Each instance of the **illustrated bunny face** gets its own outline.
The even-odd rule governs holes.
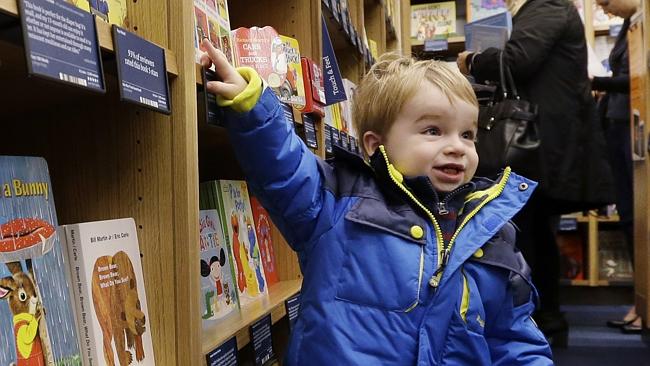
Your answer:
[[[36,312],[38,301],[34,284],[30,276],[23,272],[16,272],[11,277],[7,277],[0,279],[0,299],[6,299],[9,303],[9,307],[13,314],[28,313],[34,315]]]

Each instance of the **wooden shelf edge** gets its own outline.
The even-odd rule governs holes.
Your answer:
[[[595,214],[590,213],[588,216],[580,214],[574,214],[562,215],[562,218],[570,219],[574,219],[580,223],[585,223],[589,222],[590,216],[594,217],[598,223],[617,222],[619,221],[619,217],[617,214],[609,216],[599,216]]]
[[[561,285],[568,286],[593,287],[623,286],[633,286],[633,280],[598,280],[593,283],[589,280],[585,279],[580,280],[562,279],[560,281]]]
[[[244,307],[240,311],[235,312],[213,326],[202,330],[202,354],[205,355],[229,339],[234,335],[237,339],[238,350],[242,348],[250,342],[249,326],[259,319],[270,313],[274,324],[286,315],[286,310],[284,304],[285,300],[299,292],[302,285],[302,280],[291,280],[278,282],[269,288],[269,293],[268,297],[264,297]]]
[[[98,36],[98,40],[102,49],[107,51],[114,52],[111,25],[103,20],[96,18],[96,24]],[[0,0],[0,12],[17,18],[19,17],[19,12],[17,0]],[[170,50],[163,47],[165,53],[165,57],[167,69],[167,72],[172,75],[177,76],[179,72],[175,54]]]

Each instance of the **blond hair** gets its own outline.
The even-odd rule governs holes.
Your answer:
[[[467,79],[458,71],[441,61],[427,60],[417,61],[410,57],[406,57],[395,53],[389,53],[381,56],[364,77],[356,90],[353,108],[353,124],[361,141],[365,132],[370,131],[383,135],[388,132],[405,102],[413,97],[424,81],[430,82],[441,90],[453,106],[456,98],[478,107],[478,102],[471,86]]]

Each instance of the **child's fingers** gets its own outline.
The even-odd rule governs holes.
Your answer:
[[[241,91],[241,88],[236,85],[219,81],[209,81],[206,87],[208,91],[217,95],[220,95],[227,99],[233,100]]]
[[[227,80],[232,76],[231,74],[236,72],[234,68],[229,64],[224,54],[220,50],[216,49],[208,39],[204,38],[201,43],[201,47],[207,54],[213,65],[215,65],[215,70],[222,79]]]
[[[209,56],[205,53],[201,55],[200,60],[200,64],[205,68],[209,68],[212,64],[212,62]]]

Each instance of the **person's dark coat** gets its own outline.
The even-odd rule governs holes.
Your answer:
[[[602,113],[601,117],[610,120],[628,122],[630,118],[630,84],[629,57],[627,39],[627,32],[630,22],[629,18],[624,21],[608,60],[612,73],[612,77],[594,77],[592,83],[592,89],[607,92],[605,96],[600,102]]]
[[[528,0],[514,17],[512,34],[504,49],[503,60],[510,67],[521,97],[537,104],[539,108],[538,120],[540,129],[540,163],[533,178],[540,181],[542,194],[554,201],[557,212],[566,212],[598,207],[614,201],[612,175],[605,156],[605,143],[601,127],[596,118],[595,104],[590,92],[591,88],[587,72],[587,50],[583,24],[573,4],[565,0]],[[474,56],[471,62],[471,72],[478,82],[499,80],[499,49],[490,48]]]

